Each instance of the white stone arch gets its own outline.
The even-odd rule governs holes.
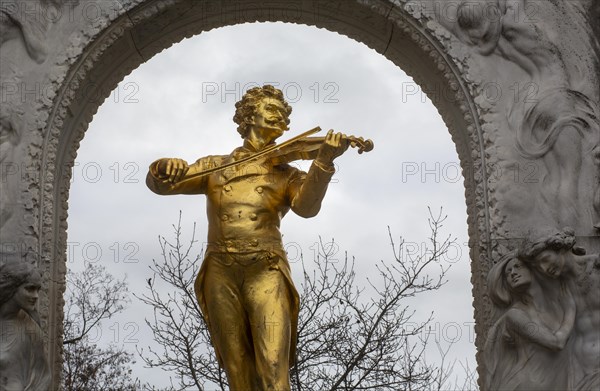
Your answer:
[[[507,224],[513,211],[499,203],[490,175],[498,158],[497,148],[507,148],[493,137],[488,129],[503,126],[502,120],[487,115],[497,102],[486,100],[480,86],[491,79],[472,62],[471,52],[437,22],[432,8],[436,1],[344,0],[315,1],[309,0],[262,1],[227,0],[218,2],[187,0],[139,0],[104,2],[81,0],[74,8],[74,17],[57,19],[49,34],[47,59],[38,67],[25,67],[23,78],[48,85],[47,92],[24,107],[32,131],[23,138],[19,163],[31,167],[18,184],[21,209],[16,211],[12,223],[17,229],[2,237],[2,243],[19,243],[19,247],[36,254],[38,263],[48,281],[41,301],[40,310],[49,341],[48,352],[56,379],[60,370],[62,341],[61,330],[66,264],[66,228],[70,174],[80,141],[99,106],[124,77],[155,54],[186,38],[214,28],[241,23],[275,21],[312,25],[342,34],[363,43],[385,56],[413,78],[428,95],[440,113],[450,132],[458,153],[464,177],[476,326],[480,380],[485,372],[479,356],[492,318],[492,309],[485,292],[487,273],[500,243],[518,239],[528,227],[523,225],[515,234],[510,233],[515,224]],[[592,237],[588,230],[578,235]],[[506,67],[505,73],[516,72],[510,67]],[[99,17],[89,17],[98,9]]]

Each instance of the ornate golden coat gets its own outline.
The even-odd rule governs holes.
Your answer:
[[[203,194],[207,195],[208,243],[205,255],[205,260],[211,255],[226,254],[230,255],[263,252],[279,257],[281,261],[271,265],[279,269],[288,283],[292,298],[291,308],[292,340],[290,346],[290,363],[294,360],[299,306],[299,297],[292,281],[290,269],[283,246],[280,225],[281,220],[290,209],[302,217],[313,217],[318,213],[329,182],[334,172],[313,163],[308,174],[288,165],[271,166],[266,163],[251,163],[173,184],[161,178],[157,170],[159,159],[151,165],[147,178],[147,186],[154,192],[161,195],[184,194]],[[196,168],[206,169],[240,159],[253,152],[247,143],[228,155],[202,157],[195,162]],[[211,327],[205,298],[201,288],[206,277],[204,261],[195,283],[195,292],[207,324]],[[215,346],[217,356],[222,363],[219,348]]]

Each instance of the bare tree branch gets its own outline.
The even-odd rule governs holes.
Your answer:
[[[449,236],[439,242],[440,231],[446,218],[441,211],[435,216],[430,209],[428,222],[430,229],[429,246],[425,254],[415,257],[402,256],[404,240],[396,244],[388,227],[388,231],[393,257],[391,262],[373,262],[379,275],[367,280],[367,286],[361,286],[356,280],[355,259],[345,256],[343,262],[334,262],[330,247],[319,238],[319,251],[310,271],[302,257],[303,279],[300,285],[300,307],[296,363],[291,372],[292,389],[296,391],[311,390],[441,390],[448,382],[455,364],[445,362],[450,347],[444,349],[439,345],[443,363],[439,366],[428,363],[425,356],[432,314],[425,322],[418,323],[413,318],[415,311],[406,304],[406,299],[440,289],[445,284],[448,268],[440,260],[455,241]],[[182,246],[181,213],[178,224],[173,226],[174,238],[172,242],[163,237],[159,238],[162,260],[154,260],[151,268],[153,276],[148,285],[148,292],[138,298],[154,308],[154,318],[146,321],[162,350],[156,351],[149,348],[139,351],[146,365],[176,373],[177,390],[196,389],[202,391],[210,387],[228,388],[224,373],[218,365],[206,326],[193,291],[193,282],[197,274],[201,260],[199,256],[191,257],[195,243],[195,226],[189,245]]]
[[[80,273],[67,272],[67,278],[68,282],[65,303],[64,345],[72,344],[82,340],[86,336],[103,320],[109,319],[115,314],[121,312],[129,301],[128,294],[128,288],[125,280],[117,280],[100,265],[88,263],[85,269]]]
[[[66,391],[136,391],[141,387],[140,382],[131,378],[133,359],[133,355],[116,346],[111,345],[105,348],[100,348],[89,340],[90,332],[104,320],[110,319],[113,315],[122,311],[128,301],[128,288],[125,280],[117,280],[100,265],[87,264],[85,270],[79,273],[67,272],[67,292],[65,298],[64,341],[62,379],[62,389]]]

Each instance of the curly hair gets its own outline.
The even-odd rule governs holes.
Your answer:
[[[548,250],[552,250],[556,251],[563,250],[573,250],[576,242],[575,233],[573,229],[565,226],[562,231],[555,232],[537,239],[528,238],[523,242],[518,251],[518,257],[524,262],[530,264],[533,259],[543,251]]]
[[[286,110],[286,125],[290,122],[289,117],[292,111],[291,106],[286,102],[282,91],[270,85],[265,85],[262,87],[255,87],[246,91],[241,100],[235,104],[236,110],[233,120],[238,126],[237,130],[243,138],[247,137],[254,116],[259,102],[264,98],[271,98],[279,100],[282,103]]]
[[[24,261],[10,261],[0,265],[0,308],[11,299],[15,294],[20,286],[29,281],[42,279],[39,272],[34,266]]]

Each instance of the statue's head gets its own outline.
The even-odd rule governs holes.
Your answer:
[[[26,261],[10,261],[0,265],[0,307],[12,301],[20,308],[24,310],[37,320],[37,316],[35,313],[35,306],[41,286],[41,276],[38,270]]]
[[[508,307],[515,301],[515,297],[521,296],[528,288],[531,284],[534,277],[528,265],[518,258],[516,252],[512,251],[505,255],[493,266],[488,275],[488,293],[492,301],[500,307]]]
[[[526,239],[519,249],[518,256],[521,260],[536,269],[544,275],[555,279],[561,277],[566,270],[570,268],[574,254],[582,251],[582,249],[574,247],[576,242],[574,230],[570,228],[564,228],[563,230],[539,237],[535,239]]]
[[[265,85],[262,87],[255,87],[248,90],[244,95],[241,100],[236,103],[236,111],[233,120],[238,125],[237,129],[242,138],[246,138],[252,127],[263,121],[268,125],[280,128],[282,132],[287,130],[287,126],[290,122],[289,117],[292,111],[291,107],[285,100],[282,91],[270,85]]]
[[[474,2],[461,2],[457,8],[457,21],[460,27],[464,29],[474,29],[481,28],[485,23],[484,12],[483,7],[481,4]]]
[[[478,45],[487,41],[492,41],[497,42],[500,35],[500,24],[501,12],[496,4],[485,1],[464,1],[457,7],[456,16],[458,25],[469,37],[472,45]]]

